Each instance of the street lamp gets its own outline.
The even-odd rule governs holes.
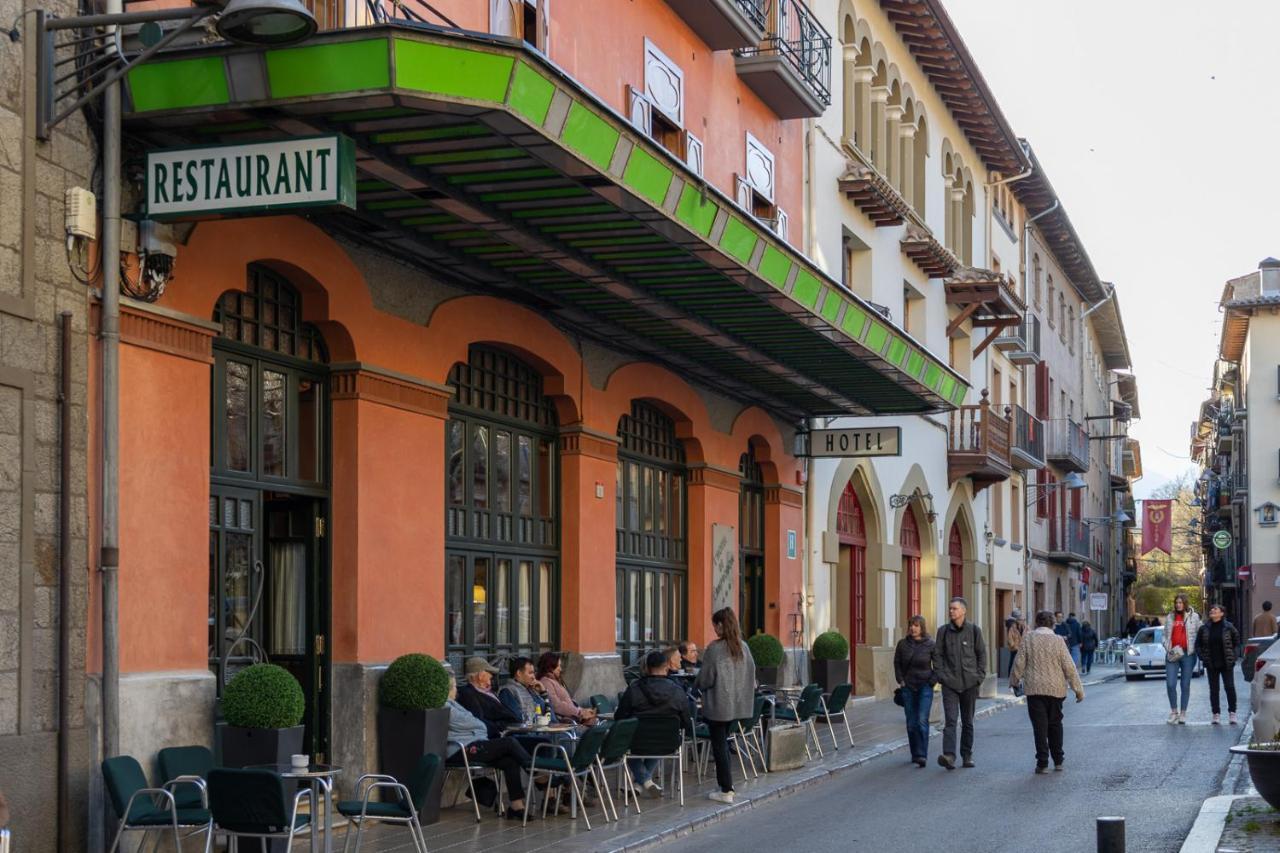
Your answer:
[[[120,79],[206,19],[216,18],[215,29],[225,39],[249,45],[279,45],[307,38],[317,30],[315,18],[298,0],[241,0],[179,8],[124,13],[121,0],[106,0],[103,14],[56,18],[41,8],[36,10],[37,85],[36,136],[47,141],[52,128],[101,95],[102,99],[102,285],[100,319],[101,351],[101,420],[100,479],[102,494],[100,535],[103,750],[107,758],[119,753],[119,623],[118,612],[119,522],[118,513],[119,401],[120,190],[122,121]],[[143,25],[141,52],[127,58],[121,53],[118,26]],[[71,59],[56,59],[56,33],[66,30],[74,37],[64,45],[78,51]],[[179,23],[167,33],[159,35],[159,23]],[[67,64],[74,59],[76,71],[67,73]]]
[[[1030,483],[1025,487],[1029,490],[1037,488],[1047,490],[1058,488],[1073,491],[1085,488],[1087,484],[1078,472],[1070,472],[1063,480],[1055,482],[1041,483]],[[1029,507],[1035,503],[1040,497],[1036,496],[1027,501],[1026,506]]]

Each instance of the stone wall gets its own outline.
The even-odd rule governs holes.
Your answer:
[[[33,83],[36,40],[31,15],[21,16],[24,6],[14,0],[0,0],[0,18],[19,21],[23,40],[0,51],[0,787],[11,803],[15,844],[24,851],[54,850],[57,757],[59,528],[60,470],[58,397],[60,361],[58,312],[72,311],[73,335],[71,414],[71,559],[69,673],[73,811],[68,821],[64,849],[84,849],[84,809],[91,758],[85,733],[84,692],[87,565],[86,405],[88,288],[70,273],[64,239],[64,189],[89,185],[96,152],[83,115],[70,117],[46,144],[35,140]],[[60,14],[74,13],[74,5],[56,1],[44,7]]]

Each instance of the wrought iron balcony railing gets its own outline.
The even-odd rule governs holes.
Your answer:
[[[1088,435],[1080,425],[1073,420],[1064,418],[1047,421],[1047,434],[1046,459],[1065,469],[1083,473],[1089,469],[1090,456]]]
[[[1014,467],[1025,470],[1043,468],[1045,464],[1045,430],[1043,422],[1016,404],[1013,408],[1014,438],[1011,453],[1011,460]]]
[[[800,0],[763,0],[766,20],[766,35],[757,46],[735,49],[739,73],[780,117],[787,118],[813,117],[821,114],[831,102],[832,41],[830,36],[815,17]]]

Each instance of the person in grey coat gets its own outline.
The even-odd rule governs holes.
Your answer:
[[[939,764],[949,770],[955,769],[957,717],[961,722],[960,754],[965,768],[973,767],[974,728],[973,723],[978,690],[986,675],[986,651],[981,631],[975,624],[966,621],[967,603],[963,597],[953,597],[948,605],[949,621],[938,630],[932,656],[932,667],[941,687],[945,719],[942,752],[938,759]]]
[[[752,718],[754,706],[755,666],[749,647],[742,640],[738,620],[732,608],[726,607],[712,614],[712,624],[718,639],[710,644],[702,654],[700,670],[694,684],[701,692],[703,704],[702,716],[708,725],[719,790],[709,793],[709,799],[728,804],[734,803],[734,789],[728,749],[728,735],[731,722]]]

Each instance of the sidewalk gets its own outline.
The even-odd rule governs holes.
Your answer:
[[[693,772],[685,773],[685,807],[672,797],[641,801],[642,815],[624,810],[618,798],[620,821],[605,823],[598,807],[589,812],[594,829],[587,831],[580,821],[563,816],[529,821],[528,827],[487,814],[478,825],[464,797],[456,808],[444,808],[440,822],[425,828],[428,847],[433,851],[447,850],[462,853],[496,850],[519,853],[553,849],[559,853],[570,851],[635,851],[647,849],[780,797],[820,784],[830,777],[907,745],[902,710],[890,700],[858,699],[850,704],[850,720],[855,745],[850,749],[843,725],[835,724],[841,749],[831,750],[831,739],[825,724],[818,724],[825,756],[793,771],[766,774],[736,785],[738,799],[731,807],[709,801],[705,795],[715,788],[713,777],[699,785]],[[401,827],[383,826],[365,832],[365,849],[382,853],[413,849],[408,832]],[[999,679],[998,698],[978,700],[977,714],[980,719],[1023,701],[1011,696],[1005,679]],[[1085,680],[1086,687],[1122,675],[1119,666],[1097,667]],[[341,842],[344,829],[338,831],[336,841]],[[930,757],[938,751],[934,743]]]

